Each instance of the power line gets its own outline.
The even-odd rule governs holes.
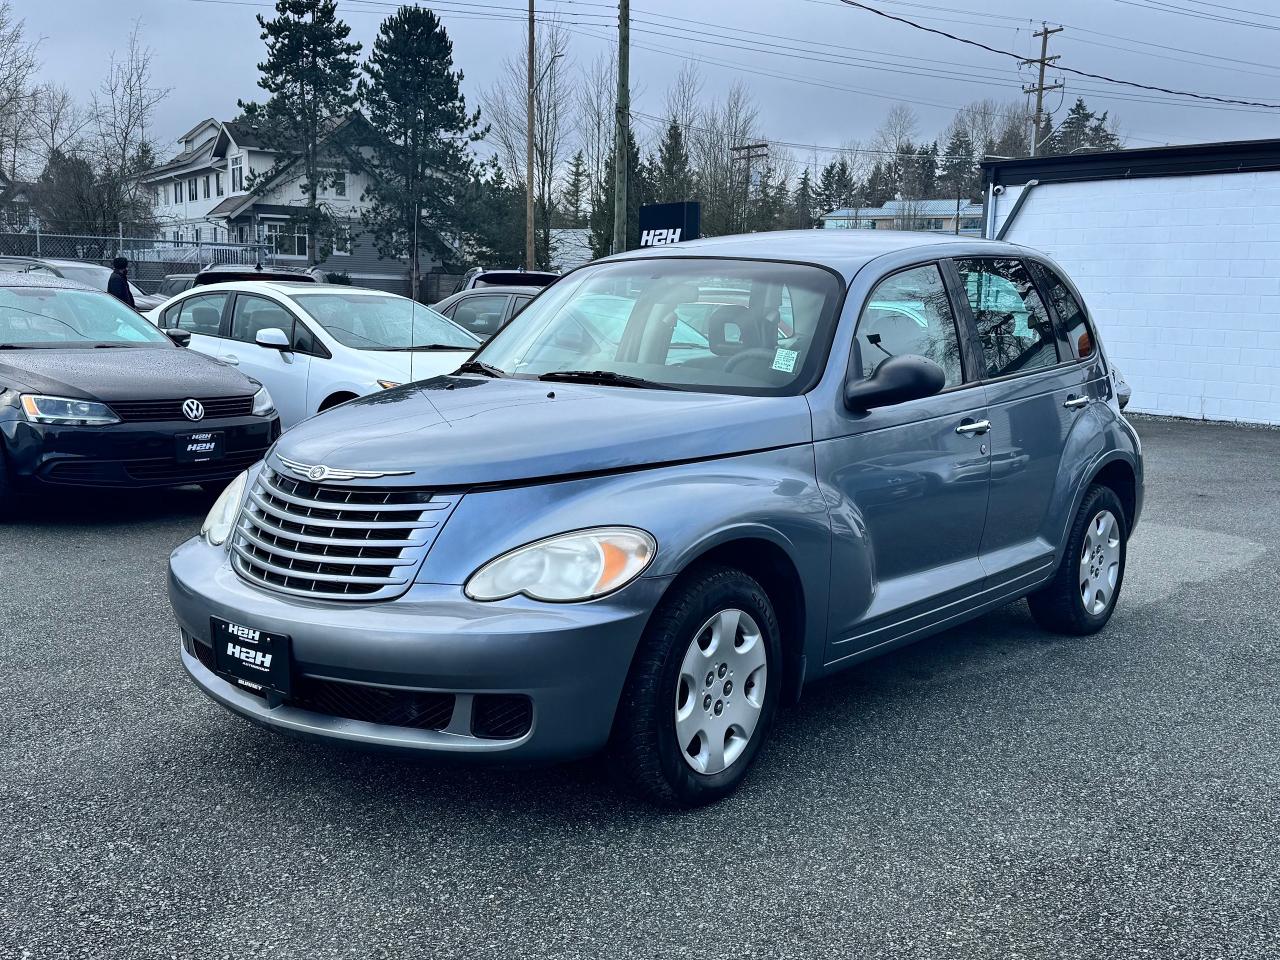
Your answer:
[[[1280,109],[1280,104],[1252,101],[1184,91],[1115,78],[1056,64],[1056,70],[1111,83],[1180,96],[1229,104],[1235,104],[1268,109]],[[886,19],[904,24],[913,28],[1021,61],[1021,54],[999,49],[978,41],[962,37],[934,28],[928,27],[903,17],[883,11],[855,0],[839,0],[844,5],[865,11]],[[1118,2],[1129,2],[1129,0],[1118,0]]]

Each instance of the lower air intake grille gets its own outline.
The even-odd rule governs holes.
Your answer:
[[[532,702],[527,696],[503,694],[476,694],[473,704],[472,731],[474,736],[487,739],[517,739],[529,731],[532,723]]]
[[[301,676],[296,678],[296,689],[286,703],[297,708],[358,721],[428,730],[441,730],[448,726],[453,713],[455,697],[450,693],[398,690]]]

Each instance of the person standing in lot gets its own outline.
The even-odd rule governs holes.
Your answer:
[[[128,282],[128,259],[122,256],[118,256],[112,260],[112,273],[108,281],[107,292],[132,308],[136,308],[133,295]]]

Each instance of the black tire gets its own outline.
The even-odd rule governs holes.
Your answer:
[[[735,791],[753,764],[771,728],[782,685],[780,631],[772,603],[760,584],[742,571],[724,566],[709,566],[689,573],[677,583],[655,612],[643,635],[622,695],[611,744],[611,762],[629,786],[643,798],[668,807],[692,807],[714,802]],[[765,653],[765,683],[756,726],[737,758],[719,773],[703,774],[687,763],[676,733],[675,707],[682,661],[701,627],[720,611],[737,609],[749,614],[759,629]],[[749,693],[743,679],[739,696]]]
[[[1040,626],[1048,631],[1070,635],[1086,635],[1096,633],[1104,627],[1111,617],[1121,592],[1127,559],[1128,526],[1124,509],[1116,493],[1108,487],[1096,485],[1089,487],[1069,530],[1066,547],[1056,575],[1047,585],[1027,598],[1033,618]],[[1096,613],[1087,608],[1083,597],[1080,567],[1084,551],[1087,528],[1105,510],[1115,518],[1119,535],[1119,563],[1117,580],[1104,609]]]

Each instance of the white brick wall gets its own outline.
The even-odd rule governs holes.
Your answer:
[[[1110,357],[1134,387],[1130,410],[1198,418],[1280,424],[1280,171],[1046,184],[1035,186],[1005,239],[1044,251],[1060,263],[1082,290]],[[996,199],[997,230],[1011,209],[1022,188],[1010,188]]]

